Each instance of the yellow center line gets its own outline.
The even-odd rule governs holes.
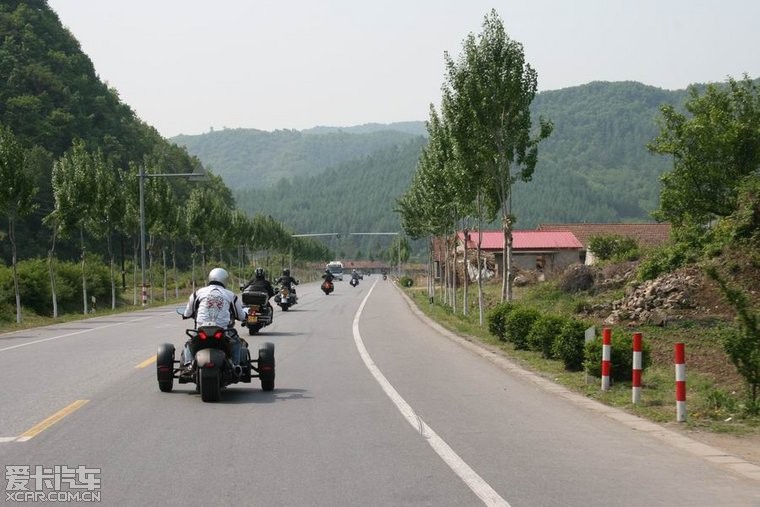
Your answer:
[[[157,357],[155,356],[157,355],[154,355],[149,358],[135,366],[135,368],[144,368],[156,362]]]
[[[24,442],[29,440],[54,424],[58,422],[68,415],[74,412],[86,404],[90,400],[78,400],[45,419],[25,432],[17,438],[17,441]]]

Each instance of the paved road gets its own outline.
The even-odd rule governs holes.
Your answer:
[[[264,393],[256,383],[229,387],[219,403],[203,404],[191,385],[176,385],[173,393],[159,393],[150,359],[159,343],[167,340],[181,348],[185,323],[168,307],[0,335],[0,465],[53,467],[59,465],[101,468],[101,502],[106,505],[168,504],[175,505],[347,506],[426,505],[600,506],[605,505],[760,505],[760,483],[580,406],[500,367],[443,336],[418,318],[390,282],[368,276],[356,289],[338,281],[334,294],[324,297],[315,283],[299,286],[301,302],[287,313],[276,309],[274,324],[249,340],[254,350],[263,340],[276,343],[277,377],[275,392]],[[47,419],[66,407],[69,412],[54,422]],[[34,426],[45,420],[53,423],[44,429]]]

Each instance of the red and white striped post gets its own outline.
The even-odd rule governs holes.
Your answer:
[[[675,365],[676,387],[676,418],[677,422],[682,422],[686,421],[686,382],[685,359],[685,350],[684,343],[675,343]]]
[[[635,404],[639,403],[641,396],[642,359],[642,333],[638,332],[633,334],[633,347],[632,370],[632,403]]]
[[[610,386],[611,360],[611,329],[605,327],[603,330],[602,362],[602,366],[601,389],[604,391],[609,390]]]
[[[146,287],[143,283],[142,288],[142,295],[141,293],[142,299],[142,306],[146,306],[147,302],[147,294]]]

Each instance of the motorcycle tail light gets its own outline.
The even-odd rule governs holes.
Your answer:
[[[213,337],[218,340],[222,338],[223,334],[223,332],[224,331],[220,330],[214,333]]]
[[[202,340],[206,340],[208,337],[208,335],[202,330],[201,329],[198,333],[198,337]]]
[[[213,368],[215,367],[214,363],[210,361],[203,366],[206,368]]]

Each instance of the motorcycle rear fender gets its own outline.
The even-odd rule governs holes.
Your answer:
[[[206,367],[207,364],[212,363],[216,368],[221,369],[226,362],[226,355],[222,350],[216,349],[202,349],[197,352],[195,358],[198,369]]]

